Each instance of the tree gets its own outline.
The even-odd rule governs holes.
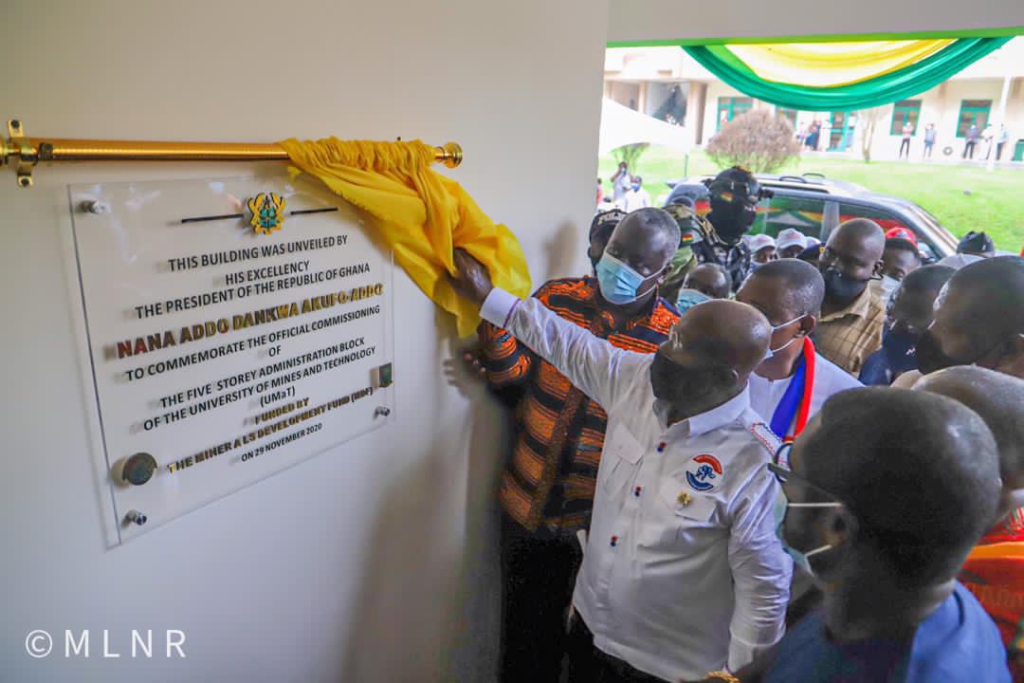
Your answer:
[[[742,114],[724,125],[718,133],[710,140],[706,150],[709,157],[718,165],[724,167],[738,165],[756,173],[768,173],[776,171],[800,156],[800,144],[796,141],[794,130],[788,120],[764,109],[754,109]]]
[[[616,163],[625,162],[631,174],[637,174],[637,164],[641,156],[649,147],[650,143],[635,143],[622,146],[611,151]]]
[[[861,144],[861,151],[865,162],[870,164],[871,158],[871,146],[875,133],[877,125],[882,120],[886,110],[882,106],[871,109],[860,111],[860,120],[862,129]]]

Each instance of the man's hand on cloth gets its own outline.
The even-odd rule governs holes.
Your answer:
[[[453,254],[453,258],[458,274],[449,277],[452,286],[459,295],[480,306],[494,288],[487,268],[464,250],[456,247]]]

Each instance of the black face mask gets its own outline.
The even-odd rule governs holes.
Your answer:
[[[860,295],[866,288],[869,280],[860,280],[852,279],[842,275],[841,271],[833,268],[830,268],[822,272],[825,285],[825,289],[828,296],[835,300],[846,302],[851,301]]]
[[[733,379],[731,370],[720,366],[693,368],[672,361],[659,350],[655,354],[650,369],[650,376],[653,392],[656,398],[677,408],[685,409],[686,406],[703,403],[708,396],[719,391]]]
[[[711,211],[707,216],[719,238],[728,245],[734,245],[739,242],[743,235],[747,233],[756,218],[756,206],[750,206],[741,202],[728,202],[711,198]]]

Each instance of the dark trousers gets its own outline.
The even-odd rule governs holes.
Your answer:
[[[924,149],[924,156],[931,159],[934,143],[925,142]]]
[[[898,158],[902,158],[905,154],[909,159],[910,149],[910,139],[904,138],[901,142]]]
[[[966,142],[963,154],[963,158],[968,158],[973,159],[973,156],[976,144],[973,140]]]
[[[569,668],[568,683],[664,683],[663,679],[637,670],[626,662],[601,651],[594,646],[592,632],[578,615],[574,615],[569,634]]]
[[[499,678],[502,683],[559,683],[561,676],[562,662],[566,652],[567,638],[566,620],[575,584],[575,578],[582,561],[582,551],[575,537],[558,538],[546,533],[532,534],[510,519],[503,517],[501,540],[501,555],[504,590],[502,647]]]

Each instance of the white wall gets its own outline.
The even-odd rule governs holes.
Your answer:
[[[865,0],[855,3],[822,3],[815,0],[784,0],[768,3],[761,0],[719,0],[713,3],[678,0],[611,0],[608,39],[610,43],[687,39],[754,37],[813,36],[837,34],[861,34],[959,30],[1024,26],[1024,4],[1018,0],[979,0],[970,4],[969,9],[962,4],[927,0],[912,0],[896,3],[886,0]]]
[[[447,384],[442,363],[452,355],[452,324],[402,275],[395,277],[398,426],[355,440],[109,551],[100,520],[104,483],[92,481],[85,400],[80,391],[74,297],[65,279],[66,185],[71,182],[223,176],[246,172],[250,166],[121,165],[39,168],[35,189],[17,190],[12,172],[0,173],[0,318],[3,322],[2,392],[3,475],[0,479],[0,681],[233,681],[314,682],[487,681],[494,662],[497,639],[497,587],[490,488],[498,454],[497,412],[475,387],[461,392]],[[94,138],[269,141],[290,136],[459,141],[466,150],[466,164],[453,173],[493,217],[510,225],[522,240],[535,280],[582,272],[585,231],[592,211],[607,3],[590,0],[509,3],[335,2],[324,0],[153,3],[104,0],[82,3],[18,0],[5,6],[3,117],[23,119],[29,134]],[[103,659],[96,645],[102,629],[122,635],[132,629],[185,630],[187,660]],[[30,659],[23,650],[31,629],[93,629],[91,659]]]

